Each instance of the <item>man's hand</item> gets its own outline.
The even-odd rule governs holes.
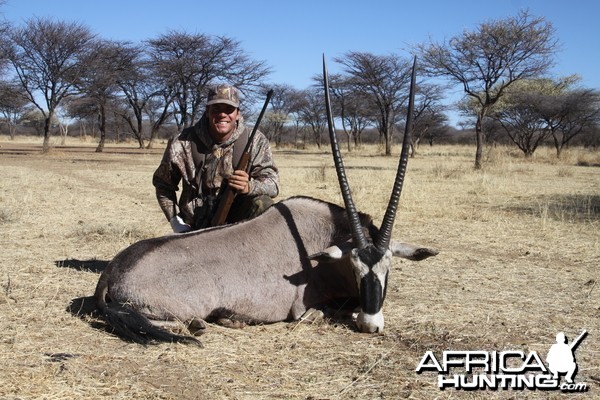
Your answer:
[[[235,170],[232,175],[228,179],[228,185],[234,190],[238,193],[243,194],[248,194],[250,190],[249,181],[250,177],[245,171],[241,170]]]
[[[188,232],[192,230],[191,226],[185,223],[180,216],[176,215],[169,221],[174,233],[181,233]]]

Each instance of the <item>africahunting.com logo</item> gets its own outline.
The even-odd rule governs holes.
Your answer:
[[[521,350],[497,351],[444,351],[439,359],[431,350],[425,353],[416,369],[417,373],[433,371],[438,373],[438,385],[441,390],[452,388],[459,390],[496,390],[500,389],[531,390],[560,390],[564,392],[584,392],[588,390],[588,384],[574,381],[577,370],[577,364],[575,358],[575,350],[587,335],[587,331],[583,330],[580,335],[569,343],[563,332],[556,334],[556,343],[551,346],[547,354],[545,364],[536,352],[532,351],[527,354]],[[564,383],[560,381],[564,375]]]

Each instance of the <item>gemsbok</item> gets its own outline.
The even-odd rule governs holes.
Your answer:
[[[359,300],[360,308],[355,322],[361,332],[382,332],[384,326],[383,305],[393,255],[419,261],[438,253],[434,250],[390,240],[408,159],[408,138],[412,121],[416,60],[413,66],[405,134],[400,160],[390,200],[380,229],[374,225],[370,216],[357,211],[352,200],[335,132],[331,111],[326,63],[323,56],[323,73],[331,147],[345,207],[313,198],[297,196],[278,202],[257,218],[234,224],[139,241],[118,253],[101,274],[95,293],[96,305],[117,335],[139,343],[170,341],[200,343],[196,338],[174,333],[160,326],[159,321],[213,321],[222,318],[249,323],[267,323],[299,319],[308,309],[320,307],[335,299],[354,298]]]

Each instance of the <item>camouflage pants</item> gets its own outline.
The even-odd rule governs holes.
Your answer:
[[[232,223],[254,218],[258,216],[268,209],[274,203],[271,197],[267,195],[251,196],[243,195],[239,195],[235,197],[225,223]],[[194,211],[194,229],[199,229],[208,227],[218,205],[217,203],[218,199],[213,197],[207,197],[202,202],[200,207],[196,207]]]
[[[229,213],[226,219],[226,223],[231,223],[254,218],[266,211],[274,203],[271,197],[267,195],[252,196],[238,195],[233,202]]]

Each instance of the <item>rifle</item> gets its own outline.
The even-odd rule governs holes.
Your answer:
[[[578,337],[571,341],[571,342],[569,345],[570,349],[574,351],[574,350],[587,335],[587,331],[584,329],[580,335]]]
[[[225,180],[220,188],[219,201],[216,211],[211,220],[210,226],[218,226],[224,224],[234,199],[237,193],[232,189],[229,186]],[[273,90],[272,89],[268,91],[266,100],[258,117],[241,156],[237,166],[235,166],[235,170],[243,170],[249,173],[250,161],[250,151],[253,140],[263,116],[273,94]]]

